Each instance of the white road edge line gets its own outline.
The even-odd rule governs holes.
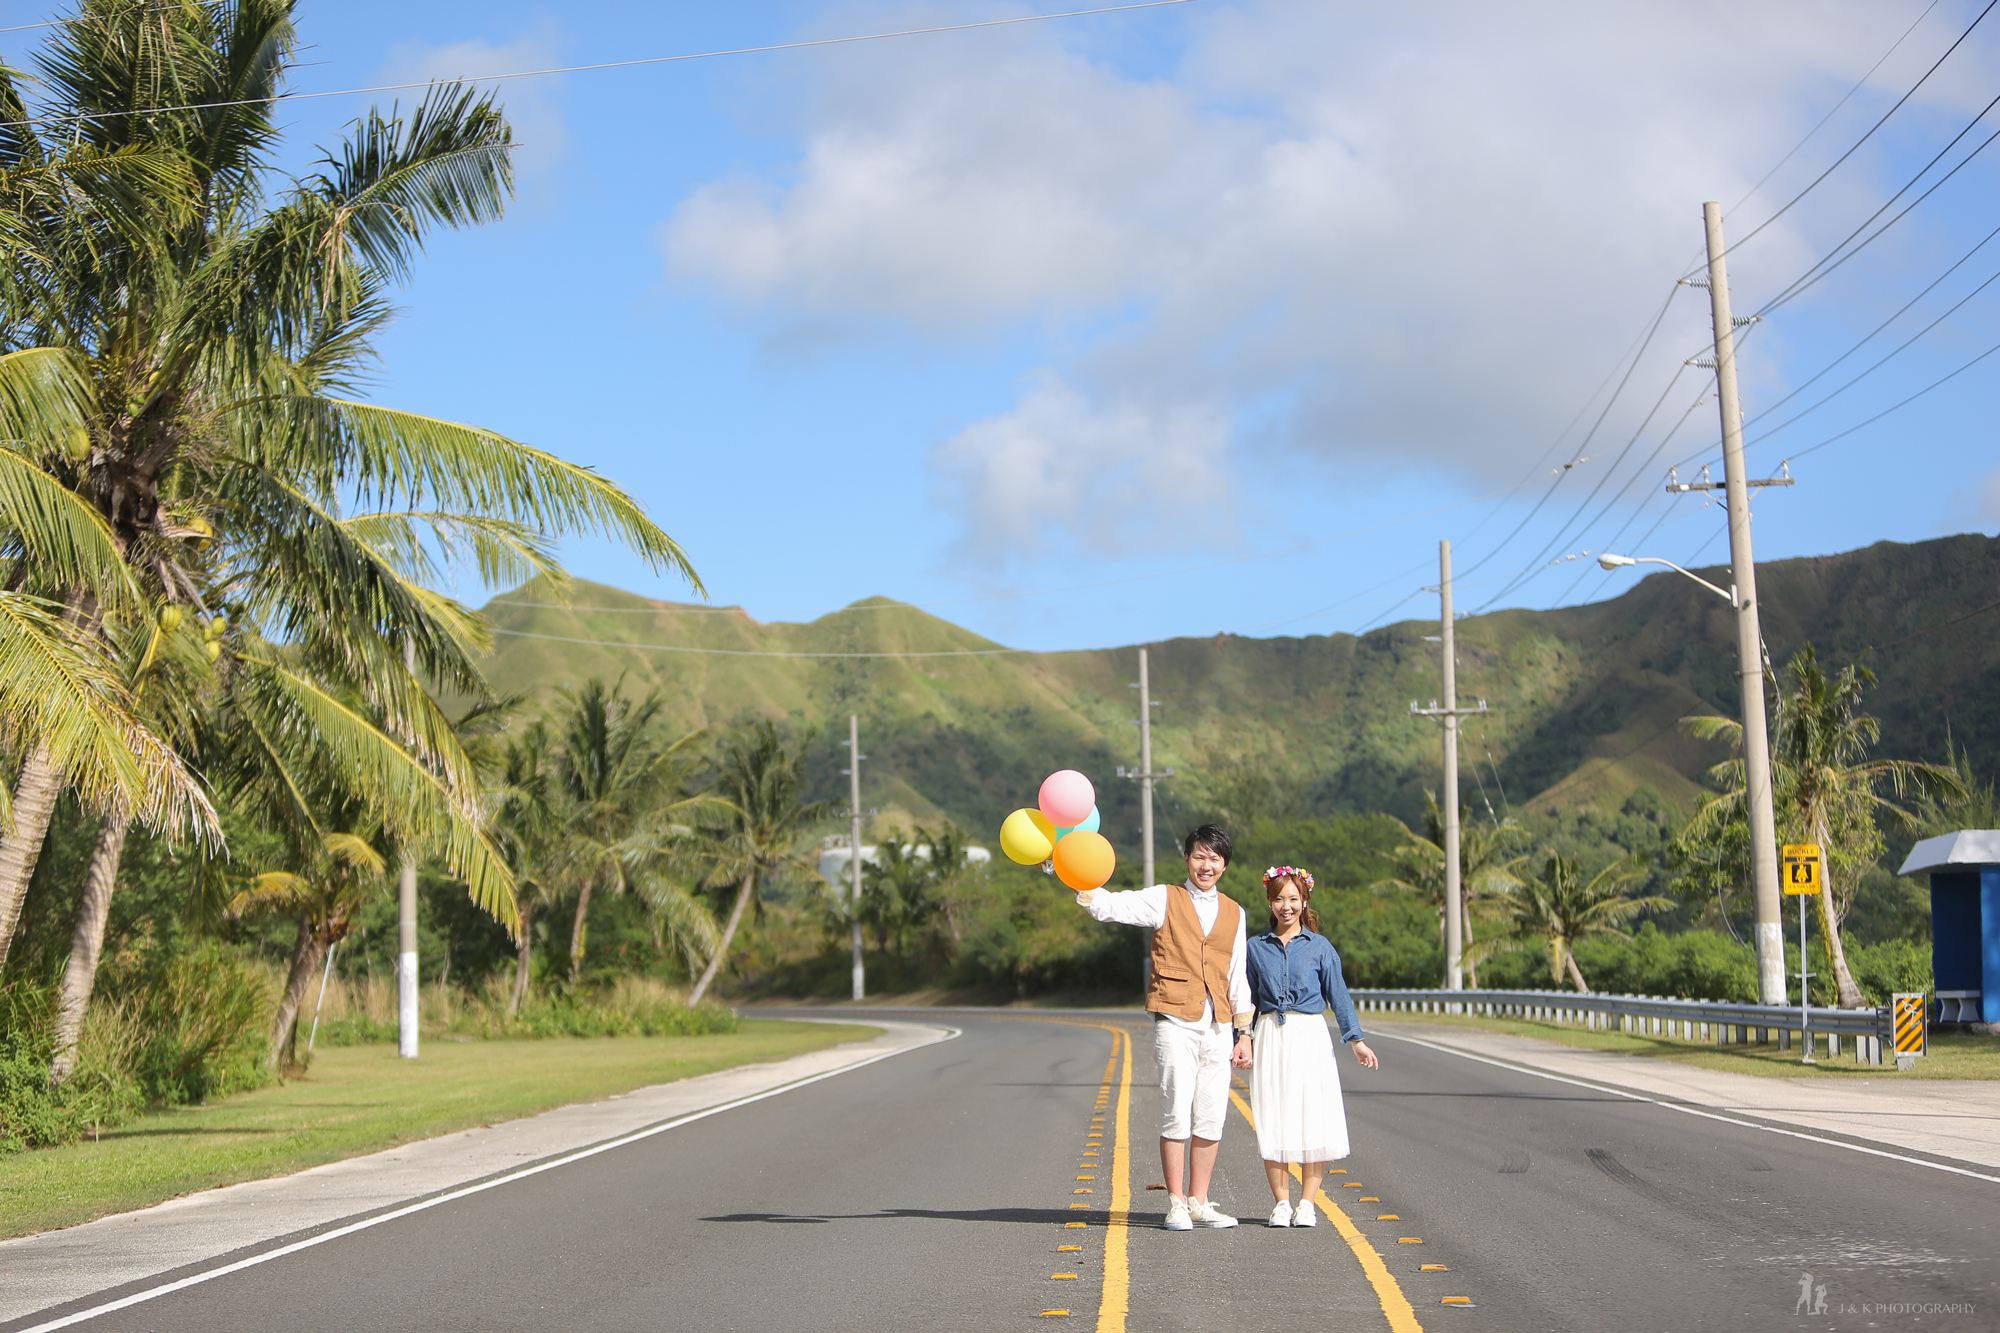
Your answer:
[[[22,1329],[17,1333],[49,1333],[336,1240],[398,1219],[613,1150],[725,1111],[732,1110],[962,1035],[963,1030],[943,1025],[922,1024],[945,1034],[930,1041],[881,1053],[839,1069],[831,1070],[651,1126],[553,1159],[360,1220],[238,1261],[131,1294],[103,1304]]]
[[[1863,1146],[1806,1132],[1786,1129],[1717,1113],[1605,1085],[1546,1072],[1527,1066],[1475,1054],[1423,1039],[1384,1032],[1377,1028],[1378,1035],[1512,1071],[1655,1105],[1671,1110],[1717,1121],[1813,1142],[1998,1184],[2000,1177],[1907,1155]]]

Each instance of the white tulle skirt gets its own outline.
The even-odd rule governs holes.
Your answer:
[[[1350,1150],[1341,1089],[1330,1028],[1323,1015],[1291,1013],[1282,1025],[1274,1012],[1259,1015],[1254,1026],[1251,1102],[1261,1157],[1265,1160],[1290,1163],[1326,1162],[1346,1158]]]

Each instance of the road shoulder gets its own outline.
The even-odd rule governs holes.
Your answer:
[[[2000,1168],[2000,1083],[1923,1079],[1887,1074],[1880,1080],[1830,1082],[1808,1078],[1782,1079],[1707,1070],[1678,1062],[1592,1050],[1506,1034],[1476,1032],[1446,1025],[1388,1021],[1373,1016],[1371,1025],[1388,1036],[1417,1038],[1442,1048],[1707,1109],[1991,1168]]]
[[[32,1313],[356,1219],[669,1121],[772,1093],[945,1039],[952,1030],[938,1026],[871,1020],[883,1035],[767,1064],[746,1065],[352,1158],[289,1175],[192,1194],[145,1209],[0,1243],[0,1323],[17,1320]]]

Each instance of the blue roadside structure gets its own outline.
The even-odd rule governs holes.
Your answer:
[[[1899,870],[1900,875],[1928,874],[1932,906],[1933,964],[1939,1023],[2000,1023],[2000,830],[1965,829],[1918,842]]]

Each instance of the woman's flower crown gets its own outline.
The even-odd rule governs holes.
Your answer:
[[[1304,887],[1308,895],[1314,890],[1314,880],[1310,873],[1297,867],[1287,865],[1268,868],[1263,877],[1263,884],[1267,890],[1272,881],[1288,876],[1296,878]]]

